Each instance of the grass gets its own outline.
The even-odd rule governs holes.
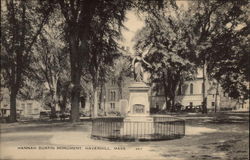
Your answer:
[[[1,154],[0,158],[15,159],[21,158],[30,159],[56,159],[54,158],[67,159],[71,158],[78,159],[89,159],[93,158],[112,159],[158,159],[181,160],[185,159],[200,160],[208,160],[212,159],[223,160],[232,159],[241,160],[245,160],[249,159],[249,113],[235,113],[226,112],[206,115],[177,115],[177,116],[186,120],[186,134],[183,138],[174,140],[162,141],[130,142],[115,142],[90,139],[91,127],[91,122],[80,122],[73,124],[69,122],[62,122],[58,121],[48,122],[44,121],[12,123],[13,124],[1,124]],[[36,155],[34,151],[18,151],[16,146],[31,146],[47,145],[58,146],[58,145],[69,146],[102,146],[100,147],[108,146],[112,150],[97,150],[93,151],[87,150],[76,151],[72,150],[68,151],[54,151],[47,155],[49,151],[39,151]],[[117,151],[112,149],[117,146],[124,147],[126,150]]]

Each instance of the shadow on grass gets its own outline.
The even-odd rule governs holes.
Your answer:
[[[1,142],[12,142],[20,144],[24,144],[28,143],[30,145],[34,145],[38,144],[39,141],[39,145],[50,145],[49,140],[49,139],[53,137],[52,135],[32,135],[34,136],[29,135],[23,136],[17,135],[15,136],[7,136],[1,139]]]

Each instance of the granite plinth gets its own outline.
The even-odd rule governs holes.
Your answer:
[[[149,102],[149,95],[148,97],[149,86],[142,82],[133,82],[129,87],[129,105],[128,112],[127,116],[134,116],[138,117],[143,116],[149,116],[150,111]]]

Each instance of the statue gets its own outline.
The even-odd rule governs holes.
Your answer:
[[[141,82],[143,79],[143,75],[144,69],[143,71],[142,63],[144,63],[151,67],[151,65],[142,58],[144,57],[141,57],[137,55],[138,56],[135,56],[132,62],[133,68],[132,67],[134,74],[134,80],[137,82]]]

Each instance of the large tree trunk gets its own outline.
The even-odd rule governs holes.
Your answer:
[[[80,121],[79,112],[80,95],[80,83],[74,82],[76,83],[73,83],[74,86],[71,93],[71,122],[76,122]]]
[[[54,118],[56,118],[56,108],[57,102],[57,98],[55,94],[56,93],[52,93],[55,95],[52,95],[52,99],[51,108],[51,116],[52,120]]]
[[[166,110],[169,111],[171,106],[170,102],[169,104],[168,96],[169,98],[168,88],[167,87],[165,74],[163,72],[163,80],[162,78],[163,81],[164,93],[166,104]]]
[[[11,66],[11,70],[12,74],[11,72],[10,87],[10,117],[9,122],[15,122],[17,121],[16,104],[16,100],[19,87],[21,74],[20,75],[20,69],[22,68],[16,68],[16,66],[14,65]],[[19,58],[18,55],[17,58]],[[19,73],[17,73],[18,71]]]
[[[50,114],[51,117],[49,118],[53,119],[56,118],[56,110],[54,104],[55,103],[51,103],[50,107],[51,109],[51,116]]]
[[[69,35],[67,36],[69,36],[70,44],[70,56],[71,74],[71,82],[73,86],[71,92],[71,116],[70,118],[72,123],[80,121],[79,112],[80,96],[80,92],[81,88],[80,85],[81,73],[82,65],[79,63],[84,63],[79,61],[84,59],[82,59],[82,58],[78,44],[80,42],[77,40],[77,36],[76,33]],[[82,52],[84,52],[83,50]]]
[[[171,76],[173,78],[172,80],[171,96],[171,100],[172,102],[171,106],[172,106],[171,110],[175,112],[175,111],[179,111],[179,108],[176,108],[175,102],[176,94],[176,93],[178,89],[178,87],[180,83],[179,80],[180,82],[180,73],[179,75],[175,75],[176,76],[174,77],[173,77],[174,75]]]
[[[99,104],[98,102],[98,107],[101,108],[102,108],[102,103],[103,89],[103,82],[100,87],[100,92],[98,96]]]
[[[94,14],[96,5],[98,5],[96,1],[87,0],[89,1],[80,1],[80,7],[75,8],[71,6],[70,8],[67,1],[58,1],[59,4],[62,9],[62,13],[63,13],[66,20],[67,25],[66,32],[67,33],[66,37],[68,42],[69,42],[70,54],[71,76],[71,82],[73,86],[71,93],[71,120],[72,122],[76,122],[80,120],[79,117],[80,90],[80,82],[83,66],[84,61],[86,57],[89,53],[88,52],[88,41],[89,37],[88,36],[90,27],[90,23]],[[73,14],[69,14],[72,13],[73,11]],[[79,11],[79,16],[78,14]]]
[[[60,111],[61,113],[65,113],[66,105],[67,102],[67,98],[63,96],[62,97],[62,101],[59,101]]]
[[[93,103],[94,101],[93,108],[93,112],[92,117],[97,117],[98,115],[98,96],[97,87],[95,86],[93,86]]]
[[[175,104],[175,96],[172,96],[171,99],[171,112],[175,112],[176,111]]]
[[[79,116],[80,95],[81,88],[80,81],[83,67],[84,59],[85,59],[84,56],[88,55],[87,40],[88,29],[86,29],[82,37],[83,37],[81,41],[78,40],[76,33],[72,33],[69,38],[70,38],[70,54],[71,74],[71,81],[73,85],[73,88],[71,94],[71,121],[74,122],[80,121]],[[82,45],[78,46],[78,45],[80,41]]]
[[[218,108],[218,93],[219,87],[219,83],[217,82],[216,90],[215,101],[215,114],[217,112]]]
[[[17,121],[16,114],[17,116],[16,111],[16,104],[17,90],[15,86],[11,86],[10,101],[10,117],[9,122],[15,122]]]
[[[206,75],[207,69],[207,65],[206,60],[204,60],[203,69],[203,83],[204,87],[203,85],[204,89],[203,87],[204,91],[203,89],[203,95],[202,93],[203,97],[203,101],[202,106],[203,110],[202,108],[202,113],[207,113],[207,73]]]
[[[75,63],[77,63],[76,58],[73,59],[71,56],[72,61],[73,61],[71,65],[71,81],[73,85],[73,87],[71,93],[71,122],[76,122],[80,121],[79,112],[80,96],[80,89],[81,91],[80,83],[81,71],[77,66]],[[72,54],[77,54],[74,52],[73,52]],[[73,56],[75,57],[77,55]]]
[[[76,122],[80,121],[79,116],[79,101],[80,97],[78,96],[80,96],[80,92],[76,91],[78,89],[74,89],[76,90],[72,92],[71,97],[71,122]]]

